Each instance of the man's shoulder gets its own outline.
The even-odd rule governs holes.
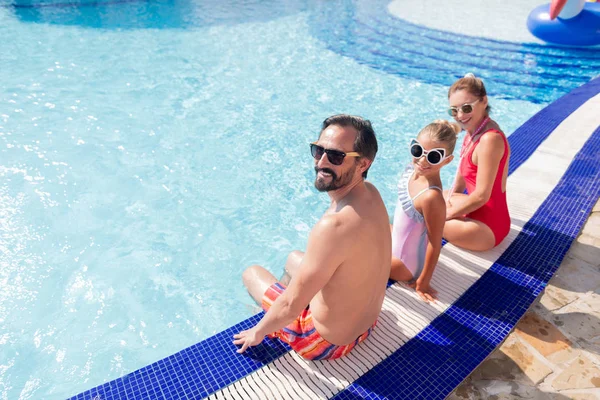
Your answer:
[[[314,225],[313,231],[320,233],[334,234],[342,230],[347,224],[347,219],[341,211],[336,213],[328,214],[322,216],[320,220]]]
[[[368,181],[365,181],[364,183],[366,187],[369,194],[369,195],[379,197],[377,198],[381,198],[381,196],[378,189],[377,188],[374,184]]]
[[[361,220],[357,215],[355,210],[347,206],[338,211],[339,212],[324,215],[314,226],[312,230],[312,233],[330,241],[336,241],[338,242],[342,240],[346,241],[353,237],[352,233],[356,231],[360,226]]]

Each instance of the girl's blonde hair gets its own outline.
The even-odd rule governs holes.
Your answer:
[[[457,124],[444,120],[436,120],[426,126],[419,132],[418,137],[425,135],[433,141],[444,144],[448,151],[448,155],[453,153],[456,143],[458,134],[461,130],[461,127]]]

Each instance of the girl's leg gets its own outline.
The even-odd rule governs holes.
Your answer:
[[[397,258],[392,256],[391,268],[390,273],[390,279],[397,281],[407,282],[412,280],[413,276],[412,274],[401,260]]]
[[[468,250],[477,251],[485,251],[495,247],[495,237],[492,231],[487,225],[482,222],[466,218],[464,219],[454,219],[446,221],[443,232],[443,237],[449,242],[457,246]]]

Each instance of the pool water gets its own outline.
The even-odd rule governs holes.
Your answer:
[[[288,252],[305,247],[308,232],[328,205],[327,195],[316,192],[308,143],[317,138],[321,121],[334,113],[358,114],[372,120],[381,147],[368,178],[379,188],[391,216],[394,211],[397,179],[408,160],[407,144],[426,123],[445,116],[447,85],[456,77],[427,69],[428,57],[412,54],[413,67],[405,70],[392,54],[369,50],[369,43],[386,43],[398,33],[399,26],[427,30],[387,14],[381,2],[257,1],[179,1],[45,2],[0,1],[0,80],[0,294],[0,394],[5,399],[64,398],[144,366],[195,343],[253,314],[252,302],[239,280],[243,269],[257,262],[280,276]],[[498,72],[488,86],[495,118],[509,134],[548,102],[589,79],[585,68],[564,73],[547,66],[548,74],[563,74],[563,89],[536,87],[525,95],[501,93],[510,72]],[[375,17],[389,24],[375,35],[369,27]],[[453,63],[457,77],[478,67]],[[445,184],[455,171],[455,163],[442,171]],[[335,23],[327,24],[328,16],[337,16]]]

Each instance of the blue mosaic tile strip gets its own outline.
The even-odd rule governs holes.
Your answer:
[[[600,126],[578,153],[559,183],[510,246],[490,269],[450,307],[414,338],[389,357],[337,395],[333,399],[443,399],[500,344],[542,291],[558,267],[600,195]],[[568,103],[570,98],[579,105],[578,92],[573,96],[562,100]],[[535,134],[536,129],[529,127],[530,133]]]
[[[266,339],[263,343],[250,349],[243,355],[236,353],[237,347],[231,343],[233,334],[252,327],[263,317],[264,311],[232,327],[175,354],[122,377],[106,383],[71,398],[75,400],[149,399],[180,399],[191,398],[196,399],[205,397],[266,365],[290,350],[289,346],[277,340]]]

